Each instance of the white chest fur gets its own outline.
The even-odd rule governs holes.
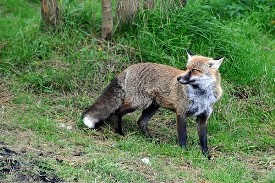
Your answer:
[[[188,87],[187,94],[190,101],[190,103],[188,107],[188,114],[192,116],[196,116],[201,114],[205,112],[208,117],[212,112],[212,106],[217,100],[217,98],[214,93],[212,87],[208,87],[203,89],[196,87],[191,86],[189,85]]]

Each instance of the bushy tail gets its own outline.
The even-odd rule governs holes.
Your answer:
[[[114,114],[117,109],[121,107],[125,94],[121,84],[117,78],[114,78],[104,91],[98,98],[93,105],[88,108],[83,114],[83,121],[86,126],[90,128],[96,128],[97,125],[104,120],[105,120],[112,114]]]

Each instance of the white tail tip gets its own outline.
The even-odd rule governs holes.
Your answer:
[[[97,119],[93,119],[90,115],[85,115],[83,119],[84,124],[89,128],[95,128],[95,124],[99,121]]]

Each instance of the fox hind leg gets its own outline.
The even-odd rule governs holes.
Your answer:
[[[137,109],[135,108],[130,105],[125,105],[121,107],[116,111],[114,116],[115,120],[114,129],[115,127],[115,132],[123,136],[124,136],[124,134],[122,130],[122,117],[128,113],[134,112]]]
[[[114,115],[115,121],[114,126],[115,132],[119,134],[120,135],[124,136],[124,134],[122,130],[122,116],[120,115]]]
[[[150,137],[150,138],[152,137],[149,131],[147,126],[150,119],[156,112],[159,108],[160,106],[154,102],[150,105],[150,106],[142,111],[142,114],[139,119],[138,122],[137,122],[140,129],[146,137]]]

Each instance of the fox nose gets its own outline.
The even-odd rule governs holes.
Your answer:
[[[186,78],[186,76],[179,76],[178,78],[177,76],[177,81],[182,84],[188,84],[189,82],[189,78]]]

